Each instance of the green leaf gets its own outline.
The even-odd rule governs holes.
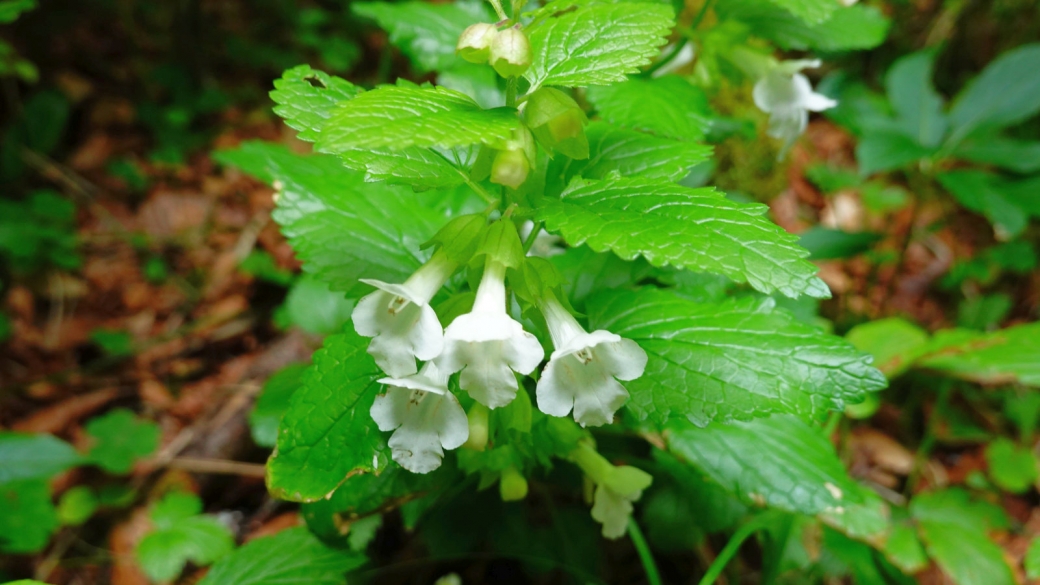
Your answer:
[[[718,13],[722,19],[739,21],[747,25],[754,35],[774,42],[782,48],[800,50],[812,49],[831,52],[871,49],[879,45],[884,41],[890,22],[874,7],[859,5],[837,8],[827,20],[811,25],[768,0],[725,0],[718,3]]]
[[[765,293],[777,291],[793,298],[803,293],[818,298],[829,298],[829,288],[815,275],[816,267],[804,259],[809,253],[794,243],[797,238],[787,233],[764,217],[766,205],[734,203],[710,188],[690,189],[662,180],[635,178],[622,178],[571,185],[558,200],[545,200],[537,217],[546,223],[547,230],[560,233],[571,246],[586,244],[595,251],[609,250],[627,260],[642,256],[655,266],[671,265],[676,267],[725,275],[737,282],[745,282]]]
[[[35,478],[0,483],[0,551],[14,554],[25,554],[40,551],[45,547],[59,524],[56,511],[51,501],[50,489],[45,479]],[[0,461],[9,462],[1,453]]]
[[[23,13],[34,9],[38,6],[36,0],[3,0],[0,4],[0,23],[6,24],[14,22]]]
[[[340,153],[351,150],[387,147],[394,150],[400,150],[411,146],[448,148],[480,143],[499,147],[510,139],[519,122],[516,111],[510,108],[483,109],[471,98],[459,92],[439,87],[383,86],[336,105],[322,130],[317,149],[327,153]]]
[[[1032,579],[1036,579],[1040,578],[1040,537],[1034,537],[1031,541],[1024,559],[1024,564],[1027,578]]]
[[[881,549],[887,559],[906,573],[911,574],[921,571],[928,566],[929,561],[920,538],[913,527],[907,523],[900,522],[893,525]]]
[[[199,585],[284,585],[294,583],[313,585],[341,585],[346,583],[345,573],[357,568],[366,562],[365,557],[358,553],[329,548],[302,526],[282,531],[275,535],[256,539],[244,545],[233,553],[216,563]]]
[[[116,409],[102,416],[90,420],[84,428],[94,442],[88,455],[91,462],[112,473],[123,474],[129,472],[136,460],[147,457],[155,451],[159,444],[160,429],[155,423],[136,417],[131,411],[124,409]]]
[[[412,1],[399,3],[377,2],[358,2],[350,5],[351,10],[357,15],[375,20],[389,35],[390,42],[402,50],[417,67],[421,71],[427,72],[447,69],[458,62],[455,51],[458,38],[465,28],[474,23],[492,21],[493,17],[482,3],[462,1],[440,4]]]
[[[313,69],[307,65],[301,65],[285,71],[280,79],[274,82],[275,90],[270,92],[271,99],[277,104],[274,108],[274,112],[283,119],[288,126],[298,131],[298,137],[302,140],[313,142],[317,141],[322,127],[336,104],[352,99],[363,91],[346,80]]]
[[[138,544],[135,555],[142,569],[153,581],[171,581],[179,575],[188,561],[200,566],[209,565],[232,551],[235,544],[229,529],[214,518],[197,514],[201,509],[201,502],[195,495],[174,492],[168,495],[154,505],[150,514],[155,530],[145,535]]]
[[[958,330],[937,334],[932,346],[933,352],[919,360],[918,365],[932,369],[975,382],[993,384],[1005,384],[1016,383],[1032,386],[1040,386],[1040,323],[1030,323],[983,335],[970,333]]]
[[[896,61],[886,75],[885,80],[887,94],[901,127],[923,147],[938,147],[945,135],[949,125],[943,110],[944,102],[931,83],[935,58],[935,52],[919,52],[902,58]]]
[[[534,24],[527,30],[533,53],[532,67],[524,74],[534,88],[550,85],[573,87],[619,83],[651,61],[658,53],[673,25],[674,14],[670,7],[660,4],[635,2],[631,3],[579,5],[576,9]]]
[[[992,510],[986,503],[970,501],[968,493],[960,489],[951,489],[943,491],[921,494],[914,497],[910,505],[910,511],[917,523],[929,554],[945,572],[959,585],[1010,585],[1016,582],[1005,560],[1002,548],[986,536],[987,530],[995,527],[993,519],[996,513],[1002,513],[1000,509]]]
[[[747,422],[714,423],[703,428],[677,421],[670,424],[666,435],[669,450],[698,468],[714,481],[746,503],[813,515],[827,511],[836,512],[861,498],[858,487],[847,474],[832,445],[822,433],[793,416],[776,415]]]
[[[874,357],[874,365],[888,377],[893,378],[907,370],[926,349],[929,337],[925,331],[913,324],[900,318],[887,318],[862,324],[852,328],[846,335],[846,339],[859,350],[869,353]]]
[[[555,157],[550,163],[547,172],[547,184],[557,185],[560,191],[577,175],[589,179],[605,179],[615,172],[623,176],[639,176],[677,181],[687,175],[691,167],[710,158],[713,149],[709,146],[659,137],[631,130],[617,128],[602,122],[593,122],[585,129],[590,147],[589,159],[578,160],[563,156]]]
[[[866,393],[881,389],[887,384],[882,374],[869,365],[871,358],[860,353],[844,340],[824,333],[815,327],[798,322],[790,313],[775,308],[772,299],[742,298],[716,303],[696,303],[665,290],[645,289],[637,291],[607,291],[587,301],[589,324],[595,329],[604,329],[636,341],[650,356],[643,377],[625,384],[632,396],[626,406],[638,416],[664,422],[670,415],[685,416],[697,426],[732,419],[744,420],[784,412],[808,416],[861,401]]]
[[[292,396],[302,383],[302,377],[307,368],[305,364],[293,364],[283,368],[271,376],[264,384],[255,406],[249,416],[249,421],[251,432],[254,442],[258,445],[273,448],[276,444],[279,424],[283,415],[288,411]]]
[[[867,128],[867,133],[862,138],[856,148],[856,159],[859,164],[861,175],[866,176],[876,173],[889,171],[902,168],[921,159],[931,156],[936,150],[918,144],[915,140],[903,133],[889,130],[873,131]]]
[[[985,450],[985,455],[987,462],[990,476],[996,485],[1006,491],[1014,493],[1023,493],[1031,488],[1038,478],[1038,468],[1036,459],[1031,449],[1020,447],[1007,438],[1001,437],[990,443]]]
[[[62,494],[57,509],[58,518],[62,524],[76,526],[81,525],[93,515],[99,505],[99,501],[93,490],[86,486],[76,486]]]
[[[830,17],[839,7],[839,3],[826,0],[771,0],[773,3],[791,13],[807,23],[812,24],[822,23]]]
[[[291,323],[310,333],[318,335],[328,335],[342,330],[343,325],[349,321],[355,302],[346,299],[343,293],[331,291],[328,285],[307,273],[297,280],[287,294],[285,305],[288,317]]]
[[[346,292],[348,297],[355,297],[368,289],[367,285],[358,284],[358,278],[373,278],[391,282],[403,282],[421,263],[426,256],[419,251],[420,244],[432,236],[444,221],[443,215],[424,205],[420,197],[402,188],[364,183],[358,175],[344,171],[338,161],[328,156],[300,156],[285,152],[267,158],[271,176],[282,182],[277,207],[273,215],[304,265],[304,269],[329,284],[332,290]]]
[[[0,431],[0,484],[21,480],[37,479],[48,480],[55,475],[84,462],[82,458],[70,445],[48,434],[28,434]]]
[[[634,77],[622,83],[591,87],[586,92],[587,99],[593,104],[602,119],[615,125],[679,140],[702,140],[709,126],[710,109],[706,94],[700,89],[679,76],[665,76],[649,79]]]
[[[959,144],[953,151],[953,156],[981,164],[991,165],[1018,173],[1030,173],[1040,171],[1040,141],[1026,141],[997,136],[985,136],[987,137],[969,139]]]
[[[1020,46],[1003,54],[987,66],[980,75],[958,94],[950,111],[950,121],[953,134],[951,138],[955,143],[979,129],[1005,127],[1026,120],[1040,111],[1040,76],[1035,74],[1040,68],[1040,42]]]
[[[852,257],[869,250],[883,236],[872,232],[848,232],[838,229],[832,229],[815,226],[799,235],[798,244],[810,252],[809,258],[813,260],[822,260]]]
[[[970,169],[944,172],[937,175],[939,182],[964,206],[987,217],[1001,239],[1012,239],[1021,233],[1027,227],[1030,210],[1026,207],[1030,202],[1020,200],[1012,184],[991,173]]]
[[[385,181],[391,184],[409,185],[417,190],[423,190],[449,187],[463,183],[467,173],[431,149],[412,147],[399,150],[381,148],[350,150],[338,153],[345,166],[353,170],[365,173],[365,180],[369,182]]]
[[[347,333],[327,338],[322,349],[314,354],[314,363],[303,376],[302,384],[292,397],[289,409],[282,419],[275,453],[267,465],[267,487],[276,497],[294,501],[315,501],[328,495],[352,473],[375,470],[386,442],[368,413],[379,388],[378,380],[384,376],[367,351],[370,339],[361,337],[348,327]]]

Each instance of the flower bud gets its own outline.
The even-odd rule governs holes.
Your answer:
[[[497,153],[492,163],[490,178],[492,183],[502,185],[515,189],[519,188],[525,181],[531,169],[535,164],[537,155],[533,136],[526,127],[521,126],[504,148]]]
[[[478,23],[469,26],[462,32],[457,42],[456,53],[466,61],[479,64],[488,62],[490,54],[490,48],[493,41],[498,35],[498,31],[494,24]]]
[[[526,496],[528,492],[528,482],[515,466],[510,466],[502,472],[499,483],[501,499],[506,502],[523,500]]]
[[[487,407],[477,401],[470,409],[467,414],[469,433],[468,441],[462,446],[464,448],[476,451],[484,451],[487,445],[489,434],[489,411]]]
[[[532,54],[530,44],[525,34],[516,28],[509,28],[498,33],[492,40],[490,46],[490,65],[503,77],[514,77],[522,75],[530,67],[532,60]]]
[[[548,149],[554,150],[576,159],[586,159],[589,155],[588,141],[584,133],[584,127],[588,122],[585,113],[573,99],[562,91],[551,88],[542,88],[530,95],[525,107],[524,116],[535,137]]]

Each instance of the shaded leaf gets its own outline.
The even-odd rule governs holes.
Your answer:
[[[296,583],[311,585],[341,585],[346,583],[345,573],[366,563],[365,557],[359,553],[334,549],[327,546],[302,526],[282,531],[275,535],[256,539],[246,544],[214,565],[198,585],[284,585]]]

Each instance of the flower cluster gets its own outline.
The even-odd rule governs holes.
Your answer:
[[[455,449],[468,442],[470,429],[466,413],[449,388],[450,377],[458,373],[458,387],[468,393],[481,409],[498,409],[511,403],[518,394],[520,377],[532,374],[546,357],[541,342],[509,313],[510,299],[507,289],[507,271],[519,268],[526,262],[515,226],[509,218],[476,228],[485,242],[467,253],[468,257],[484,255],[484,266],[471,311],[458,316],[444,329],[429,302],[464,262],[458,260],[459,241],[468,239],[453,233],[453,243],[443,246],[402,285],[364,279],[377,290],[359,300],[353,312],[353,323],[358,334],[373,338],[367,350],[388,376],[380,380],[388,390],[375,400],[370,413],[381,430],[394,432],[389,441],[393,459],[410,471],[426,474],[440,466],[445,449]],[[550,289],[543,287],[531,298],[544,317],[554,349],[536,385],[537,405],[544,413],[562,418],[570,414],[583,426],[608,425],[629,394],[618,381],[632,380],[642,375],[648,357],[636,343],[604,330],[587,332]],[[417,360],[426,363],[419,370]]]

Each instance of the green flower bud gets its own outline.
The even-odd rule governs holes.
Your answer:
[[[528,98],[524,113],[525,120],[536,138],[548,149],[554,150],[574,159],[585,159],[589,157],[589,148],[588,141],[584,133],[584,127],[588,122],[587,116],[577,103],[569,96],[560,90],[549,88],[540,88]]]
[[[457,41],[456,53],[465,60],[474,63],[486,63],[490,55],[490,48],[493,41],[499,34],[495,25],[486,23],[478,23],[469,26],[462,33]]]
[[[515,133],[513,138],[496,154],[491,166],[490,179],[492,183],[506,186],[515,189],[524,183],[531,169],[536,163],[536,149],[534,139],[527,127],[521,126]]]
[[[514,77],[522,75],[530,67],[532,60],[532,54],[530,44],[525,34],[516,28],[509,28],[498,33],[491,41],[489,62],[496,71],[503,77]]]
[[[501,499],[506,502],[523,500],[526,496],[528,492],[528,482],[515,466],[510,466],[502,472],[499,483]]]
[[[489,435],[489,425],[488,420],[489,411],[487,407],[479,403],[474,403],[467,414],[468,425],[469,429],[469,435],[467,440],[462,447],[476,451],[485,451]]]

